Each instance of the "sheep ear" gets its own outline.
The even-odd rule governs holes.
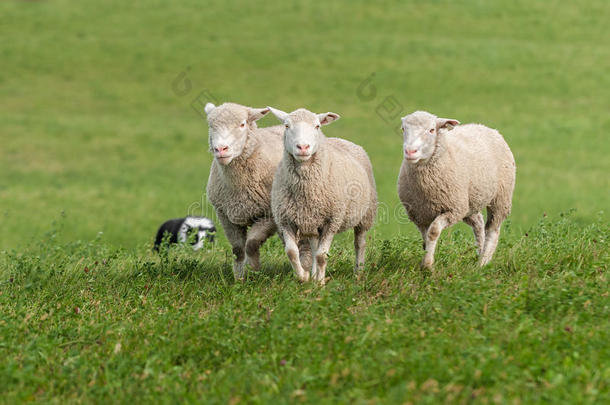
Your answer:
[[[208,115],[216,108],[214,104],[209,102],[205,105],[204,110],[206,114],[207,115]]]
[[[317,116],[319,120],[321,125],[327,125],[339,119],[341,115],[332,112],[329,112],[325,113],[317,114]]]
[[[453,129],[453,127],[458,125],[461,123],[457,120],[453,119],[441,118],[437,118],[436,121],[437,125],[437,129],[445,128],[449,130]]]
[[[285,112],[271,107],[266,107],[282,122],[283,122],[287,119],[289,114]]]
[[[258,120],[268,113],[270,111],[268,107],[264,108],[248,108],[248,120],[249,122],[253,122]]]

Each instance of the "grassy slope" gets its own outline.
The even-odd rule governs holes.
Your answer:
[[[598,212],[609,205],[609,164],[606,137],[610,58],[607,2],[591,0],[585,5],[553,1],[482,2],[329,2],[323,6],[289,2],[258,3],[241,1],[181,2],[179,6],[161,2],[1,2],[0,25],[9,38],[0,44],[0,291],[0,398],[9,404],[17,400],[167,400],[181,396],[220,402],[238,398],[254,400],[378,399],[420,402],[521,399],[525,402],[609,402],[608,224]],[[226,242],[222,237],[216,250],[195,255],[175,251],[163,261],[147,252],[156,225],[169,217],[195,212],[211,213],[202,194],[211,157],[206,153],[207,127],[188,105],[205,88],[218,98],[258,106],[272,104],[286,110],[301,106],[340,113],[344,119],[326,129],[327,134],[359,141],[371,153],[384,212],[372,235],[367,276],[358,283],[351,274],[351,234],[338,238],[331,253],[331,283],[323,289],[295,284],[276,237],[265,248],[265,270],[244,285],[232,283]],[[400,162],[400,139],[375,111],[391,95],[402,104],[402,113],[421,108],[465,121],[481,121],[502,130],[513,149],[519,166],[514,212],[491,267],[476,269],[470,231],[461,226],[443,236],[438,256],[438,274],[423,278],[416,268],[421,252],[416,228],[402,220],[394,184]],[[193,88],[185,97],[174,94],[171,83],[186,67]],[[374,71],[375,98],[369,101],[357,97],[359,84]],[[538,222],[544,210],[552,216],[571,207],[578,209],[572,218]]]
[[[170,7],[164,2],[103,2],[2,2],[0,23],[11,39],[0,43],[1,165],[0,196],[3,225],[0,231],[0,247],[22,247],[38,237],[63,210],[66,216],[65,240],[90,239],[103,230],[108,244],[133,247],[150,240],[158,222],[193,211],[209,213],[203,192],[210,162],[206,125],[189,105],[204,88],[220,99],[258,106],[272,104],[287,111],[304,105],[313,110],[339,112],[344,118],[326,129],[327,135],[346,137],[364,145],[374,164],[381,199],[393,217],[379,224],[376,231],[383,236],[415,232],[415,227],[400,224],[393,215],[398,207],[395,182],[401,159],[401,139],[393,132],[399,121],[384,122],[376,111],[388,96],[402,104],[394,115],[422,108],[466,122],[479,121],[501,129],[512,147],[519,167],[513,221],[519,227],[531,226],[544,211],[554,214],[576,207],[576,218],[586,223],[609,205],[609,148],[603,128],[608,126],[610,52],[607,1],[590,1],[586,5],[550,1],[486,2],[330,2],[323,7],[293,2],[252,3],[243,1],[186,2]],[[180,97],[171,90],[174,79],[187,68],[192,90]],[[358,85],[373,72],[376,96],[370,101],[357,97]],[[272,116],[262,121],[263,125],[275,124]]]

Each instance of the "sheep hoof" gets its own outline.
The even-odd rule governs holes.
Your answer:
[[[252,269],[257,272],[260,270],[260,261],[256,259],[253,259],[248,257],[247,260],[247,264],[249,264]]]
[[[425,257],[424,257],[421,264],[421,268],[424,269],[428,270],[432,270],[434,265],[434,261],[433,258]]]
[[[297,278],[301,283],[305,283],[309,281],[310,277],[308,273],[306,272],[300,275],[297,274]]]
[[[323,277],[319,272],[314,275],[312,275],[311,280],[316,283],[320,285],[324,285],[326,281],[324,277]]]
[[[234,276],[234,280],[237,282],[244,282],[245,278],[245,272],[235,272],[235,270],[233,274]]]

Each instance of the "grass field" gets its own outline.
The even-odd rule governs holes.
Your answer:
[[[610,122],[610,4],[606,1],[362,1],[302,2],[192,1],[74,2],[52,0],[0,2],[0,230],[0,402],[173,402],[181,399],[211,402],[366,402],[610,403],[610,335],[609,260],[610,152],[607,132]],[[213,215],[204,194],[211,157],[207,151],[207,124],[198,112],[207,99],[292,110],[299,107],[341,113],[342,119],[325,130],[327,135],[347,138],[364,146],[372,158],[383,213],[370,236],[366,278],[357,282],[351,273],[351,234],[338,237],[332,249],[329,267],[332,280],[324,289],[295,283],[277,237],[264,246],[263,271],[241,285],[231,280],[229,248],[222,232],[214,249],[196,254],[177,248],[159,258],[149,252],[156,227],[168,218],[192,214]],[[422,253],[417,229],[405,220],[394,189],[402,156],[398,117],[417,109],[500,129],[518,161],[513,211],[491,266],[476,268],[470,229],[460,225],[445,234],[438,249],[436,274],[423,274],[416,268]],[[274,117],[266,117],[259,125],[275,125]]]

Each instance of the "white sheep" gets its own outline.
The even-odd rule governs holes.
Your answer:
[[[232,103],[225,103],[217,107],[209,102],[205,107],[209,125],[209,147],[215,158],[212,164],[207,185],[207,197],[214,207],[235,255],[233,270],[236,279],[241,280],[244,276],[244,265],[247,260],[254,269],[259,269],[259,249],[263,242],[276,232],[270,207],[271,188],[275,171],[282,157],[282,142],[283,126],[257,128],[256,121],[269,112],[269,108],[252,108]]]
[[[434,254],[438,238],[444,229],[462,220],[474,230],[481,267],[490,261],[497,245],[501,224],[510,213],[515,182],[515,162],[511,151],[504,139],[497,131],[479,124],[458,125],[459,120],[440,118],[427,112],[417,111],[402,118],[404,158],[398,179],[398,195],[410,218],[417,226],[423,237],[426,251],[422,263],[424,268],[431,268],[434,262]],[[487,207],[487,221],[485,224],[481,211]]]
[[[279,231],[285,242],[285,251],[299,280],[306,281],[311,277],[304,269],[300,260],[298,242],[300,238],[309,240],[312,256],[311,279],[323,284],[325,280],[326,258],[335,234],[353,228],[356,257],[355,270],[363,268],[365,256],[366,232],[373,226],[377,207],[377,196],[371,163],[363,148],[343,139],[325,137],[320,128],[340,118],[334,113],[315,114],[305,109],[299,109],[289,114],[285,112],[269,107],[272,112],[285,126],[284,141],[284,155],[279,165],[273,182],[272,195],[272,212]]]

